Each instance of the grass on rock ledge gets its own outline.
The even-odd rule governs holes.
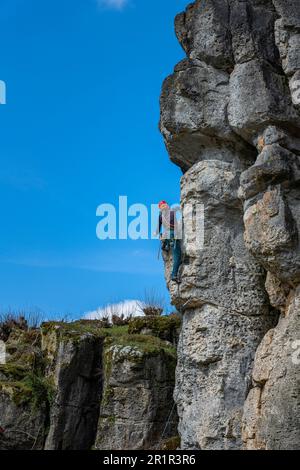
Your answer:
[[[178,320],[166,317],[147,317],[146,323],[150,328],[145,334],[141,334],[140,323],[146,321],[135,318],[127,325],[119,325],[109,326],[100,320],[81,320],[70,323],[54,321],[42,324],[40,328],[29,328],[25,330],[17,327],[12,330],[6,344],[8,359],[6,364],[0,366],[0,393],[11,395],[17,406],[25,404],[34,409],[44,405],[48,406],[51,402],[55,393],[52,378],[46,375],[47,357],[42,351],[41,342],[42,337],[49,339],[51,346],[54,337],[54,354],[59,341],[72,341],[76,346],[88,335],[99,338],[104,338],[104,345],[106,349],[114,345],[134,348],[142,353],[144,357],[157,355],[163,351],[172,363],[176,358],[176,348],[169,342],[158,337],[158,333],[174,324],[174,320],[177,326]]]
[[[130,332],[130,325],[114,326],[107,327],[99,320],[80,320],[72,323],[56,322],[43,323],[41,327],[43,335],[57,330],[60,339],[70,339],[75,342],[79,340],[83,336],[87,334],[91,334],[95,336],[105,338],[105,343],[113,345],[114,344],[135,347],[145,353],[153,353],[158,352],[162,349],[169,354],[176,355],[176,348],[169,343],[157,337],[150,334],[135,334]],[[154,323],[157,324],[157,318],[153,318]],[[151,320],[148,316],[147,321]]]

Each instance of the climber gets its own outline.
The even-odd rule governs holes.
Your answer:
[[[159,235],[162,242],[162,251],[169,252],[170,248],[172,248],[173,260],[173,265],[171,277],[171,280],[175,282],[179,282],[178,276],[178,272],[181,262],[181,241],[179,237],[179,233],[178,224],[176,217],[176,212],[181,208],[170,209],[170,208],[166,201],[162,200],[158,205],[160,212],[159,216],[158,227],[154,235],[156,236]],[[162,234],[161,232],[163,226],[165,232]]]

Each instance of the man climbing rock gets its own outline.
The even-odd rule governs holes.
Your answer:
[[[159,235],[162,242],[162,250],[169,252],[170,248],[172,249],[173,261],[173,265],[171,277],[171,280],[175,282],[179,282],[178,276],[178,272],[181,262],[181,248],[180,231],[178,226],[178,222],[176,218],[176,212],[181,209],[178,208],[174,209],[170,209],[170,208],[166,201],[162,200],[158,205],[160,211],[157,231],[155,232],[155,236]],[[163,227],[164,229],[164,233],[161,233]]]

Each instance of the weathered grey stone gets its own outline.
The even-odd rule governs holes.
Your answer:
[[[262,133],[258,135],[254,142],[255,145],[258,151],[261,152],[264,150],[264,147],[272,145],[277,144],[284,148],[284,149],[289,150],[299,156],[300,150],[300,138],[294,135],[292,135],[286,130],[272,125],[266,127]]]
[[[185,228],[182,246],[183,257],[179,285],[170,281],[171,255],[165,253],[166,277],[172,300],[183,316],[178,352],[175,394],[179,417],[179,428],[182,449],[266,449],[300,449],[299,401],[300,227],[300,113],[300,0],[198,0],[176,18],[176,34],[187,54],[164,84],[161,99],[161,128],[170,157],[184,172],[181,183],[181,197]],[[23,343],[19,355],[20,332],[1,331],[0,335],[10,347],[8,354],[9,364],[0,367],[0,449],[42,449],[44,445],[48,449],[90,449],[97,434],[96,447],[100,449],[138,449],[159,448],[162,439],[176,434],[177,416],[172,397],[174,382],[175,352],[169,342],[147,336],[151,333],[176,344],[177,338],[149,326],[139,329],[138,333],[120,336],[109,332],[103,357],[103,330],[90,324],[74,325],[51,324],[44,328],[42,354],[38,334]],[[204,231],[202,235],[193,214],[193,208],[204,204]],[[163,431],[172,409],[174,413],[164,436]]]
[[[230,312],[220,307],[205,304],[202,308],[197,308],[185,311],[178,350],[177,380],[175,394],[180,419],[179,430],[182,439],[181,446],[185,449],[234,449],[241,448],[241,420],[244,404],[251,382],[251,372],[255,351],[265,333],[272,325],[272,320],[270,316],[258,317],[249,317]]]
[[[258,348],[255,359],[253,374],[253,387],[246,401],[243,419],[243,437],[247,449],[286,450],[298,450],[300,441],[300,417],[299,413],[300,401],[300,375],[299,371],[300,363],[300,293],[299,288],[290,297],[286,310],[286,314],[282,315],[276,328],[269,331]]]
[[[264,60],[274,64],[279,65],[279,54],[274,42],[274,23],[277,16],[271,0],[260,1],[256,0],[247,1],[241,0],[229,0],[230,10],[230,30],[232,41],[232,46],[235,64],[247,62],[254,59]]]
[[[286,27],[284,20],[282,18],[277,21],[275,25],[276,39],[276,43],[278,47],[280,54],[281,61],[283,69],[286,75],[290,76],[300,69],[300,53],[299,49],[300,45],[300,34]]]
[[[300,107],[300,71],[298,70],[292,77],[289,82],[291,93],[292,101],[296,109],[297,107],[298,111]]]
[[[231,72],[235,63],[241,63],[256,58],[279,64],[279,54],[274,42],[274,22],[278,16],[271,0],[264,1],[254,0],[249,1],[239,0],[212,0],[208,1],[198,0],[188,6],[185,12],[178,15],[175,20],[175,30],[178,38],[188,57],[192,59],[199,59],[218,68]]]
[[[272,2],[279,16],[283,18],[286,24],[292,27],[300,27],[300,13],[299,4],[298,0],[272,0]]]
[[[179,14],[175,20],[175,28],[177,36],[183,48],[191,59],[199,59],[218,68],[223,68],[227,69],[232,67],[233,61],[230,30],[228,22],[229,14],[229,6],[227,1],[219,0],[213,0],[205,2],[199,0],[188,6],[186,12]]]
[[[163,439],[177,435],[177,413],[174,405],[173,396],[176,360],[174,352],[158,339],[147,347],[147,337],[143,343],[126,346],[117,342],[106,347],[104,359],[105,365],[105,384],[95,448],[105,450],[119,450],[160,449]]]
[[[22,391],[13,383],[7,382],[7,384],[2,383],[0,386],[0,450],[42,450],[44,445],[46,418],[47,414],[44,406],[33,409],[30,401],[24,402],[20,399],[20,395],[24,397],[26,391]]]
[[[299,0],[221,0],[195,2],[176,18],[176,33],[188,57],[175,68],[175,74],[164,83],[161,101],[161,128],[171,160],[185,171],[181,181],[181,201],[184,218],[183,260],[180,270],[181,284],[170,281],[171,255],[164,254],[166,278],[172,301],[183,314],[183,323],[179,345],[175,396],[178,406],[180,435],[182,448],[227,449],[242,447],[241,418],[249,387],[254,354],[261,340],[276,323],[278,311],[286,315],[291,296],[300,280],[300,252],[299,245],[300,221],[299,188],[300,122],[299,118],[300,96],[299,53],[300,13]],[[252,389],[246,402],[244,414],[245,429],[244,438],[247,448],[299,448],[299,414],[297,410],[300,390],[294,373],[284,388],[280,379],[282,368],[287,368],[288,354],[278,355],[280,340],[273,350],[270,388],[264,396],[264,417],[259,416],[260,391],[257,386]],[[192,210],[184,211],[188,205],[195,206],[204,203],[204,237],[199,236],[199,229]],[[272,409],[273,393],[277,395],[274,423],[268,414]],[[258,353],[255,364],[255,371],[262,364],[264,357]],[[281,335],[283,316],[274,331]],[[285,403],[290,392],[294,411]],[[280,413],[287,423],[280,429]],[[276,361],[282,357],[282,367]]]
[[[44,377],[44,363],[41,351],[41,335],[39,330],[35,329],[30,330],[24,318],[10,319],[0,325],[0,330],[5,333],[6,364],[0,364],[0,450],[37,450],[43,449],[48,421],[49,396],[51,392],[51,386]]]
[[[291,289],[289,285],[280,281],[275,275],[270,272],[268,272],[266,280],[266,289],[268,293],[271,305],[277,310],[284,314],[289,294]]]
[[[186,238],[183,244],[183,257],[184,261],[181,271],[181,283],[179,287],[171,281],[167,272],[167,278],[173,301],[179,308],[186,302],[198,306],[208,303],[246,315],[259,315],[268,311],[268,302],[264,287],[265,279],[264,271],[247,251],[243,239],[243,224],[242,207],[237,195],[239,184],[240,171],[236,169],[234,165],[216,160],[207,160],[196,164],[182,177],[181,186],[181,197],[183,209],[188,206],[196,208],[200,204],[204,204],[204,232],[203,247],[201,246],[202,238],[199,232],[199,240],[194,240],[190,243]],[[184,218],[185,236],[193,231],[194,218]]]
[[[32,450],[43,449],[47,427],[49,406],[49,397],[51,390],[51,386],[44,378],[43,358],[40,349],[41,336],[39,330],[29,330],[27,324],[12,320],[8,320],[10,328],[3,328],[7,334],[5,336],[6,364],[0,364],[0,450]]]
[[[254,259],[250,256],[245,247],[243,237],[242,209],[238,197],[238,189],[240,172],[232,164],[211,160],[195,164],[182,178],[182,201],[183,207],[187,204],[203,203],[205,208],[204,247],[200,253],[189,252],[189,246],[184,245],[184,253],[189,260],[182,266],[182,281],[176,293],[179,298],[178,307],[187,302],[186,308],[196,307],[192,317],[200,323],[198,328],[193,323],[194,335],[187,322],[191,314],[185,313],[181,337],[191,336],[190,342],[195,344],[195,351],[199,352],[198,358],[201,363],[201,351],[208,356],[207,362],[216,362],[209,370],[205,367],[202,375],[195,360],[184,362],[184,366],[177,368],[177,401],[180,420],[180,430],[183,448],[195,446],[206,449],[224,449],[237,448],[241,447],[240,424],[243,402],[247,393],[249,382],[249,372],[257,344],[275,319],[268,316],[268,302],[264,287],[265,273]],[[233,389],[231,406],[223,392],[222,385],[228,380],[228,389]],[[241,353],[235,355],[237,346],[231,348],[237,338],[244,336]],[[193,401],[186,403],[184,395],[189,386],[193,391]],[[200,340],[203,318],[205,318],[204,336],[208,339],[200,345]],[[189,355],[185,346],[179,347],[179,365],[181,360],[181,355]],[[241,374],[233,386],[234,377],[238,369]],[[185,231],[191,221],[184,219]],[[194,432],[194,436],[191,445],[189,438]],[[209,373],[209,381],[204,379]],[[195,418],[189,420],[190,413]]]
[[[273,0],[279,18],[275,23],[275,36],[276,42],[280,55],[282,67],[284,72],[288,78],[293,105],[299,110],[300,106],[300,75],[300,12],[298,0],[289,0],[285,2],[282,0]]]
[[[265,272],[249,253],[245,246],[243,236],[243,210],[238,195],[239,182],[241,172],[235,164],[214,160],[206,160],[195,164],[181,179],[181,199],[184,215],[186,206],[197,207],[198,204],[204,204],[205,211],[203,248],[197,247],[197,240],[188,241],[187,237],[194,222],[193,218],[184,218],[185,236],[183,246],[183,265],[181,269],[181,282],[179,286],[170,280],[171,255],[165,255],[166,265],[166,277],[173,302],[183,314],[183,323],[178,349],[178,361],[175,397],[178,408],[179,420],[179,431],[182,439],[181,448],[222,449],[241,448],[241,419],[244,404],[250,384],[251,368],[256,348],[266,332],[276,321],[276,316],[269,314],[269,305],[265,287]]]
[[[239,160],[247,159],[253,162],[254,156],[253,151],[231,130],[227,117],[227,109],[229,101],[229,76],[226,72],[219,70],[198,60],[184,60],[175,69],[175,73],[166,79],[164,83],[161,98],[161,116],[160,125],[171,159],[183,169],[187,169],[199,160],[208,159],[219,159],[238,164]]]
[[[53,379],[55,388],[55,394],[50,413],[50,427],[45,446],[45,450],[88,450],[94,444],[97,428],[102,390],[102,349],[103,339],[92,331],[88,333],[78,330],[75,323],[72,330],[72,325],[45,325],[42,346],[50,363],[47,375]]]
[[[108,327],[104,322],[83,320],[71,323],[53,322],[43,324],[40,330],[23,330],[15,325],[9,333],[6,344],[9,362],[0,366],[0,450],[40,449],[53,450],[89,450],[95,446],[108,449],[160,449],[168,438],[176,442],[178,418],[173,398],[176,360],[176,347],[170,341],[177,343],[180,320],[178,316],[168,318],[147,318],[148,335],[127,332],[127,326]],[[158,338],[167,335],[168,340]],[[135,330],[141,324],[135,323]]]
[[[275,274],[285,282],[290,282],[297,284],[300,279],[300,254],[298,234],[298,229],[284,194],[279,186],[275,186],[264,192],[261,199],[247,209],[244,216],[245,228],[245,237],[246,245],[256,258],[260,260],[264,267],[269,271]]]
[[[252,60],[249,62],[237,64],[230,78],[230,100],[228,110],[228,115],[229,123],[235,131],[248,141],[254,143],[255,137],[271,123],[284,126],[289,126],[292,130],[300,126],[299,116],[292,104],[290,93],[284,76],[275,71],[274,68],[267,63],[259,60]]]
[[[296,155],[277,144],[273,144],[264,146],[262,151],[259,155],[254,165],[241,174],[239,195],[243,200],[247,200],[255,196],[268,190],[270,185],[275,185],[287,182],[290,185],[298,183],[300,179],[300,158]]]

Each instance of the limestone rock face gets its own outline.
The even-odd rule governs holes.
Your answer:
[[[176,359],[171,350],[161,348],[152,351],[143,349],[137,345],[107,344],[104,359],[106,365],[105,372],[104,394],[101,409],[95,449],[107,450],[160,449],[163,440],[177,435],[177,414],[173,399]]]
[[[45,450],[81,450],[90,449],[94,443],[97,427],[102,390],[102,360],[103,338],[91,330],[90,332],[80,332],[75,328],[53,324],[44,328],[42,347],[50,364],[45,374],[53,380],[55,391],[50,413],[50,426],[45,445]]]
[[[171,160],[183,170],[181,182],[181,199],[184,227],[183,254],[180,286],[170,281],[171,255],[165,255],[166,279],[173,303],[183,313],[183,325],[179,342],[175,397],[178,407],[181,448],[221,449],[260,448],[276,449],[300,447],[298,431],[300,427],[298,374],[300,365],[290,360],[291,350],[286,342],[296,341],[299,330],[299,306],[297,290],[300,279],[300,248],[299,244],[300,196],[299,174],[300,170],[300,65],[299,61],[300,7],[298,0],[197,0],[175,19],[175,31],[187,57],[176,66],[173,74],[165,80],[162,90],[160,126]],[[268,379],[259,377],[259,369],[268,370]],[[292,398],[290,407],[285,402],[290,394]],[[283,418],[287,425],[279,426]],[[275,339],[269,345],[270,335]]]
[[[17,404],[15,400],[15,395],[18,391],[15,386],[8,383],[6,386],[1,385],[0,396],[0,413],[1,419],[0,442],[0,450],[43,450],[46,416],[46,410],[42,407],[38,410],[32,410],[30,403]]]
[[[6,364],[0,364],[0,450],[39,450],[43,449],[46,433],[48,413],[48,391],[50,396],[51,386],[43,376],[43,361],[41,353],[41,336],[39,331],[26,331],[16,323],[9,331],[5,338],[6,354]]]
[[[6,363],[0,365],[0,450],[88,450],[93,448],[106,449],[162,449],[166,441],[169,446],[178,443],[177,425],[178,418],[173,396],[175,380],[176,348],[181,319],[176,315],[168,317],[147,317],[135,318],[130,325],[110,326],[104,322],[93,320],[83,320],[71,323],[53,322],[43,324],[41,328],[29,329],[14,325],[8,330],[4,324],[5,336]]]
[[[290,296],[287,306],[285,315],[281,317],[277,327],[270,330],[264,338],[256,353],[255,364],[253,371],[253,386],[246,401],[243,422],[243,438],[247,449],[260,449],[267,450],[271,449],[290,450],[299,450],[300,435],[299,418],[300,396],[300,377],[299,373],[300,357],[300,342],[299,338],[300,328],[300,293],[299,288]]]
[[[251,384],[251,373],[255,350],[266,331],[272,323],[268,317],[252,316],[245,316],[206,303],[202,308],[186,309],[183,320],[183,327],[178,349],[177,379],[175,393],[180,418],[179,431],[182,440],[180,445],[185,449],[234,449],[242,447],[241,432],[241,421],[244,403]]]
[[[226,72],[197,59],[185,59],[175,67],[175,73],[166,79],[163,85],[161,100],[161,120],[160,125],[171,159],[185,171],[198,161],[204,159],[215,159],[234,163],[236,166],[243,167],[242,162],[248,159],[252,160],[256,157],[250,146],[245,142],[231,129],[228,119],[228,110],[230,95],[229,81],[230,75]]]

